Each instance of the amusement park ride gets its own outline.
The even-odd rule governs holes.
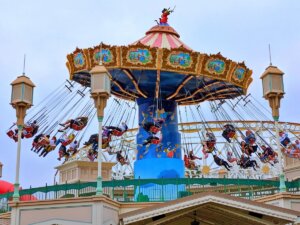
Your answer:
[[[67,56],[67,66],[71,77],[29,112],[27,124],[22,130],[22,138],[31,138],[33,142],[31,150],[46,158],[47,154],[57,154],[51,151],[58,150],[60,159],[65,158],[65,163],[77,160],[93,161],[98,157],[98,134],[92,134],[93,120],[96,114],[93,101],[90,97],[91,71],[101,61],[110,74],[112,96],[109,100],[104,115],[102,141],[103,151],[101,155],[103,161],[116,162],[113,171],[113,179],[146,178],[217,177],[221,175],[233,178],[249,177],[254,178],[269,178],[278,176],[281,168],[278,157],[280,151],[292,158],[300,158],[298,137],[300,130],[300,124],[280,122],[281,150],[276,145],[275,126],[269,110],[259,103],[247,90],[252,80],[252,71],[242,62],[235,62],[224,57],[219,53],[210,55],[194,51],[180,40],[180,35],[168,23],[168,15],[173,11],[165,8],[158,24],[147,31],[145,36],[128,46],[113,46],[102,43],[94,47],[76,50]],[[17,134],[11,126],[7,135],[17,142]]]

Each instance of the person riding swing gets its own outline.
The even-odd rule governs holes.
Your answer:
[[[200,157],[198,157],[194,154],[193,150],[190,150],[188,154],[189,159],[194,160],[198,159],[200,160],[203,158]]]
[[[280,142],[284,147],[288,147],[286,146],[289,145],[291,142],[289,138],[287,133],[286,133],[281,130],[280,132],[279,130]]]
[[[247,145],[249,149],[249,153],[252,154],[250,153],[254,153],[256,152],[258,147],[256,143],[256,139],[255,135],[252,131],[248,129],[246,132],[246,138],[245,136],[244,140]]]
[[[43,156],[44,157],[48,156],[46,155],[48,154],[56,148],[56,142],[57,140],[55,136],[53,136],[50,141],[48,145],[44,146],[43,150],[39,156],[39,157]]]
[[[120,127],[112,126],[106,126],[105,129],[109,130],[110,133],[115,136],[122,136],[128,129],[128,127],[126,123],[124,122],[122,122]]]
[[[208,148],[204,150],[208,153],[214,152],[213,151],[215,150],[216,138],[214,134],[210,132],[207,132],[206,135],[207,138],[206,139],[204,148],[205,147]]]
[[[192,170],[196,168],[196,166],[195,162],[188,157],[189,156],[185,154],[184,157],[184,161],[185,167]]]
[[[235,136],[236,132],[234,126],[230,124],[226,124],[225,126],[224,124],[224,129],[222,133],[222,135],[226,140],[227,142],[231,143],[231,138],[233,138]]]
[[[49,145],[50,142],[49,137],[50,139],[50,135],[43,135],[45,134],[41,135],[37,141],[35,146],[34,148],[34,152],[39,153],[45,146]]]
[[[155,118],[154,117],[153,122],[146,122],[142,124],[141,124],[144,130],[145,130],[149,133],[151,134],[155,134],[159,132],[160,131],[161,131],[162,124],[164,123],[164,119],[160,118]]]
[[[25,124],[22,130],[21,134],[21,138],[30,138],[34,136],[38,131],[39,127],[36,120],[35,120],[31,123],[29,122]],[[11,128],[7,133],[7,135],[11,138],[16,142],[18,141],[18,129],[14,129],[16,130],[14,132]]]
[[[116,158],[119,163],[123,166],[124,165],[129,165],[129,162],[125,160],[127,160],[127,156],[126,158],[122,155],[122,151],[118,151],[116,154]]]
[[[58,130],[58,132],[62,132],[69,128],[73,129],[74,130],[79,131],[81,130],[87,125],[88,121],[88,117],[80,116],[82,117],[77,117],[76,119],[72,119],[68,120],[64,123],[58,124],[64,127],[63,128]]]
[[[224,166],[228,172],[229,170],[230,172],[230,168],[233,167],[229,165],[228,162],[222,159],[216,155],[213,155],[214,161],[218,166]]]
[[[160,144],[160,143],[162,139],[162,134],[160,130],[158,133],[151,135],[144,141],[143,146],[145,146],[149,144],[156,144],[154,145]]]

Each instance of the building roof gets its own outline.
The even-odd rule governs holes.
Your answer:
[[[171,225],[188,224],[195,220],[204,224],[241,224],[245,225],[266,224],[284,224],[297,221],[300,213],[296,211],[265,204],[252,201],[223,194],[211,192],[207,192],[164,203],[163,204],[122,214],[119,217],[124,224],[130,224],[134,225],[143,224],[166,224]]]

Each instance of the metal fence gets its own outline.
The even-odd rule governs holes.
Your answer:
[[[203,192],[212,191],[225,193],[233,196],[252,199],[274,194],[278,192],[279,185],[279,181],[275,180],[238,179],[220,178],[176,178],[172,179],[145,179],[123,180],[119,180],[103,181],[103,194],[119,202],[160,202],[167,201]],[[20,190],[21,201],[32,200],[49,200],[65,198],[84,197],[95,195],[96,189],[96,182],[85,182],[87,183],[59,184],[50,186],[46,185],[43,187],[32,188]],[[8,201],[12,199],[13,191],[5,194],[0,194],[0,213],[9,211]],[[300,185],[300,181],[285,182],[289,192],[295,193],[299,192]]]

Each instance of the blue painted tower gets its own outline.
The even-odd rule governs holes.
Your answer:
[[[140,98],[136,100],[139,107],[139,124],[141,125],[147,122],[153,122],[154,118],[158,117],[164,119],[161,130],[162,135],[161,144],[150,144],[143,147],[143,143],[151,134],[148,132],[141,126],[137,135],[138,152],[136,161],[134,165],[135,178],[179,178],[184,177],[184,165],[181,154],[181,138],[178,129],[177,104],[175,101],[161,100],[159,108],[154,99],[148,98],[146,99]]]

